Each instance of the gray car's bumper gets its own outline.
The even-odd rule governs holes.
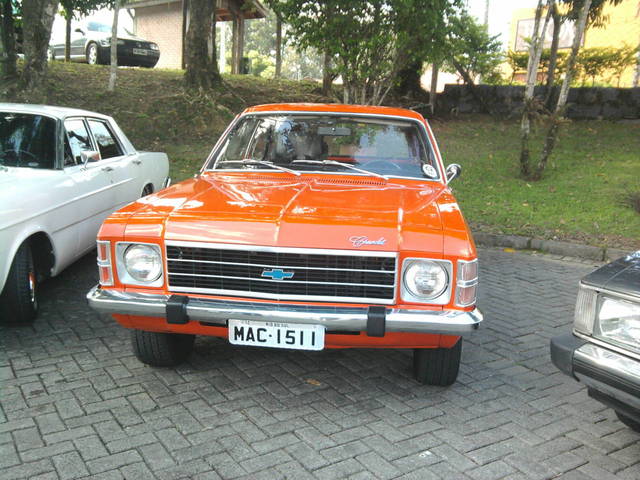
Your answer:
[[[468,311],[435,311],[404,309],[381,307],[351,307],[313,306],[259,302],[219,300],[181,297],[184,302],[176,305],[175,299],[165,295],[133,293],[109,290],[103,290],[96,286],[87,295],[89,305],[95,310],[102,313],[135,315],[166,318],[179,310],[183,319],[224,326],[229,318],[246,320],[324,325],[327,331],[368,331],[372,316],[384,319],[383,331],[398,332],[428,333],[463,336],[477,329],[483,318],[479,310]],[[169,315],[168,314],[167,303],[171,303]],[[374,315],[372,315],[373,308],[377,308]]]
[[[560,370],[588,386],[590,395],[602,402],[631,417],[640,421],[640,361],[636,359],[595,344],[571,334],[566,334],[552,338],[550,346],[552,361]]]

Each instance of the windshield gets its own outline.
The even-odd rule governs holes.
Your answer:
[[[372,117],[358,117],[302,114],[298,115],[278,114],[266,116],[247,116],[241,119],[229,133],[215,159],[214,169],[268,169],[270,163],[298,171],[335,171],[362,174],[370,173],[379,175],[436,179],[438,175],[433,152],[423,132],[416,122]]]
[[[107,33],[111,33],[112,28],[109,25],[103,24],[96,22],[88,22],[87,25],[87,30],[96,32]]]
[[[39,115],[5,112],[0,112],[0,165],[8,166],[47,169],[54,169],[55,159],[55,132],[56,122],[51,118]]]

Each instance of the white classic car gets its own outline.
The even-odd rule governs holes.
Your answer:
[[[96,244],[96,234],[103,221],[110,213],[143,196],[168,186],[168,159],[165,153],[138,152],[111,117],[87,111],[49,106],[0,103],[0,321],[25,324],[36,317],[38,305],[38,283],[46,278],[57,275],[67,266],[93,249]]]

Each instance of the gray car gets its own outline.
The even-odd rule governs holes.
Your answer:
[[[90,21],[72,30],[70,46],[70,57],[72,61],[85,62],[91,64],[110,64],[111,26],[94,21]],[[119,66],[138,66],[152,68],[157,64],[160,56],[158,44],[127,34],[118,34],[117,57]],[[50,60],[64,59],[65,53],[65,45],[64,38],[59,38],[51,41],[48,54]]]
[[[614,409],[619,419],[633,430],[640,432],[640,251],[621,258],[598,269],[582,279],[576,305],[573,332],[553,338],[550,345],[552,361],[562,372],[585,384],[591,397]]]

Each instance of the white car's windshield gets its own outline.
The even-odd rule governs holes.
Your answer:
[[[393,176],[436,179],[438,174],[432,148],[422,130],[416,122],[376,117],[366,117],[300,114],[276,114],[264,116],[260,115],[243,117],[231,130],[214,160],[213,169],[236,169],[240,168],[259,169],[269,168],[269,163],[297,171],[323,171],[367,173],[382,176]]]
[[[51,118],[39,115],[8,112],[0,112],[0,165],[18,167],[49,169],[54,168],[55,160],[55,132],[56,122]]]

